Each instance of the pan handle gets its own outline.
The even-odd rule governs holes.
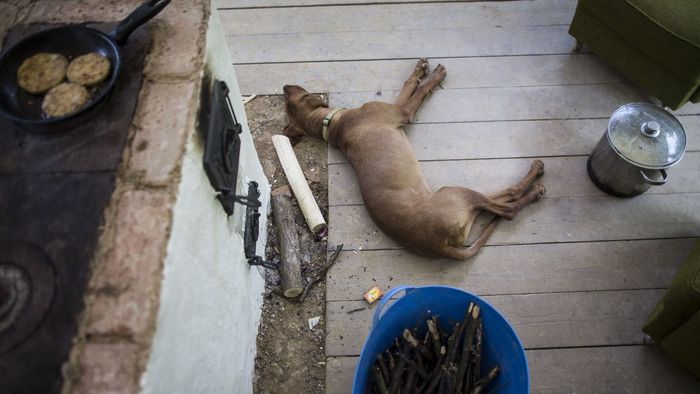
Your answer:
[[[119,24],[109,35],[117,44],[121,46],[125,45],[129,37],[132,32],[155,16],[159,13],[169,4],[171,0],[149,0],[141,5],[122,21]]]

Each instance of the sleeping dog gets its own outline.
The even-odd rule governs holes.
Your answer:
[[[381,230],[407,248],[419,254],[433,256],[437,255],[457,259],[466,259],[477,253],[493,232],[500,218],[511,220],[525,206],[540,199],[545,192],[545,187],[533,183],[543,175],[544,165],[539,159],[533,162],[528,173],[519,183],[502,191],[488,195],[463,187],[443,187],[433,192],[423,177],[416,157],[403,129],[409,124],[424,101],[446,76],[446,68],[440,64],[430,72],[427,59],[420,59],[394,103],[369,102],[356,109],[331,109],[321,100],[301,87],[292,85],[284,86],[288,123],[283,133],[290,138],[304,136],[325,140],[342,151],[354,168],[369,214]],[[477,217],[482,211],[496,214],[479,237],[468,248],[463,246]]]

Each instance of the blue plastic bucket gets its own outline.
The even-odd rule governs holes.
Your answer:
[[[497,379],[489,386],[493,388],[498,387],[498,394],[518,394],[529,393],[529,375],[527,361],[523,346],[513,329],[507,321],[496,309],[480,298],[460,289],[443,286],[431,286],[417,287],[399,286],[387,292],[378,305],[374,314],[371,330],[366,340],[359,360],[356,367],[352,394],[365,394],[369,380],[371,366],[375,362],[377,355],[389,347],[394,339],[400,336],[403,330],[421,325],[433,315],[438,316],[441,326],[446,329],[456,322],[462,321],[469,303],[473,302],[480,306],[484,329],[484,339],[482,351],[482,365],[485,371],[498,364],[500,369]],[[405,294],[388,307],[385,305],[402,290]]]

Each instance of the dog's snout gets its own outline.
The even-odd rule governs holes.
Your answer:
[[[283,87],[283,91],[285,95],[287,95],[291,92],[289,92],[291,88],[291,85],[284,85]]]

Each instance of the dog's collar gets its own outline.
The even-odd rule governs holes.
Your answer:
[[[339,112],[345,109],[346,108],[334,108],[323,120],[322,136],[324,141],[328,142],[329,138],[329,127],[330,123],[335,115]]]

